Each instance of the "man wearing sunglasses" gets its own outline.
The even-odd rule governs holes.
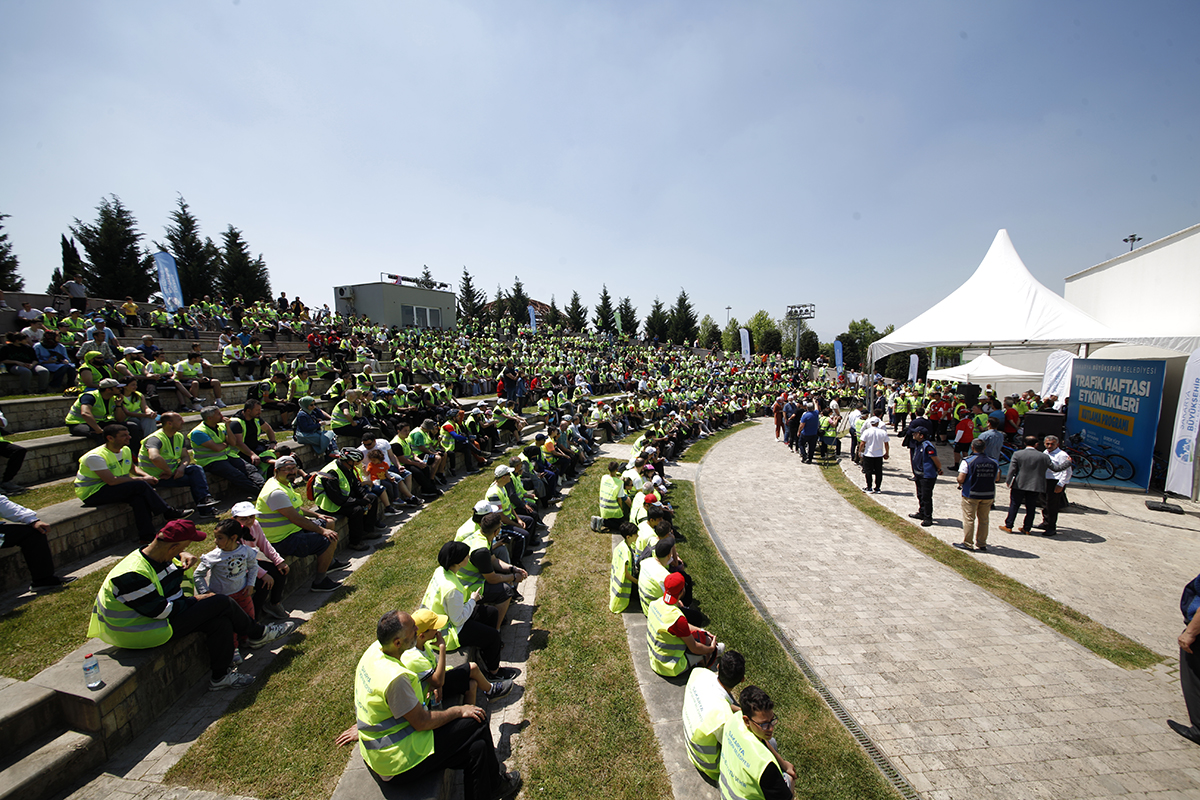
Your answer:
[[[792,800],[796,775],[794,766],[780,756],[776,748],[773,734],[777,720],[772,699],[761,688],[751,685],[742,690],[739,697],[740,711],[734,711],[724,726],[724,737],[721,749],[719,786],[722,800],[735,800],[739,798],[762,798],[766,800]]]

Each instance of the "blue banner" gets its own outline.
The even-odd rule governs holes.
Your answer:
[[[837,372],[840,375],[843,371],[843,343],[835,339],[834,346],[835,364]]]
[[[152,255],[157,267],[160,290],[164,299],[164,306],[167,311],[174,312],[183,306],[183,299],[174,258],[168,252],[160,251]]]
[[[527,309],[529,316],[532,333],[536,334],[537,330],[537,325],[535,309],[532,305],[528,305]]]
[[[1062,443],[1068,451],[1078,449],[1092,461],[1093,473],[1089,478],[1078,474],[1079,481],[1147,489],[1151,477],[1153,453],[1161,406],[1165,374],[1165,361],[1077,359],[1072,363],[1071,393],[1066,425],[1068,442]]]

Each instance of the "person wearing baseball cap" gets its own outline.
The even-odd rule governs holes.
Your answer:
[[[401,655],[401,661],[418,675],[427,691],[438,701],[445,697],[462,696],[467,704],[475,705],[477,690],[482,690],[485,698],[490,702],[498,700],[508,695],[514,685],[511,679],[488,680],[474,661],[446,670],[446,641],[441,631],[448,625],[448,618],[425,608],[420,608],[411,614],[418,633],[415,644]]]
[[[679,605],[685,582],[684,577],[678,573],[672,573],[663,581],[663,594],[651,603],[647,611],[647,642],[651,667],[657,673],[666,677],[678,676],[694,665],[711,666],[724,652],[724,645],[717,642],[709,632],[689,624]]]
[[[87,633],[117,647],[136,649],[151,648],[196,632],[205,634],[211,669],[210,691],[231,688],[242,688],[253,682],[252,676],[231,671],[235,635],[248,637],[250,647],[259,648],[290,633],[295,628],[291,622],[275,622],[264,625],[253,620],[232,600],[225,595],[202,593],[190,598],[183,593],[182,584],[186,571],[197,564],[197,555],[186,551],[191,543],[205,540],[205,534],[190,521],[179,519],[165,524],[149,543],[125,557],[107,575],[97,595]]]
[[[313,556],[317,558],[311,590],[315,592],[332,592],[342,584],[327,577],[327,571],[348,567],[349,561],[335,561],[334,556],[338,546],[338,534],[333,528],[335,517],[317,512],[314,507],[305,507],[303,497],[291,486],[298,471],[298,464],[293,456],[280,456],[275,460],[274,476],[266,481],[253,506],[266,539],[281,556],[294,556],[298,558]]]
[[[410,656],[421,635],[414,617],[402,611],[389,611],[377,621],[376,640],[366,649],[355,670],[354,698],[358,722],[335,740],[340,746],[357,740],[365,765],[384,783],[399,777],[402,784],[449,769],[463,769],[464,779],[463,793],[466,800],[512,800],[524,785],[519,771],[506,772],[498,759],[484,710],[470,703],[443,709],[431,709],[431,685],[413,669],[422,651]]]
[[[349,548],[356,551],[365,551],[370,549],[365,540],[381,538],[383,534],[375,529],[379,511],[379,497],[370,492],[359,477],[357,467],[364,459],[364,453],[356,448],[346,447],[339,451],[336,458],[320,470],[314,485],[314,495],[319,509],[326,513],[346,518],[349,526]]]
[[[485,500],[500,507],[503,524],[525,538],[528,545],[534,533],[535,521],[532,517],[519,515],[509,494],[508,487],[513,479],[513,469],[505,463],[495,467],[494,472],[495,479],[489,486],[485,493]]]

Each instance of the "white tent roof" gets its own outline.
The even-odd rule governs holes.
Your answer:
[[[915,319],[872,344],[867,357],[871,364],[893,353],[932,346],[993,347],[1075,347],[1083,343],[1110,343],[1127,340],[1047,288],[1032,276],[1015,250],[1005,229],[1001,229],[974,274],[954,292]]]
[[[944,380],[976,383],[976,384],[1038,379],[1042,379],[1042,373],[1031,372],[1006,366],[986,354],[982,354],[969,362],[955,367],[931,371],[927,375],[927,380]]]

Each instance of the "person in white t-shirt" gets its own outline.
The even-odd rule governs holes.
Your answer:
[[[863,430],[859,446],[862,455],[863,469],[865,480],[864,492],[877,494],[881,493],[881,486],[883,461],[889,458],[889,436],[886,430],[882,425],[879,417],[871,416],[868,420],[867,426]],[[872,478],[874,478],[874,488],[872,488]]]

